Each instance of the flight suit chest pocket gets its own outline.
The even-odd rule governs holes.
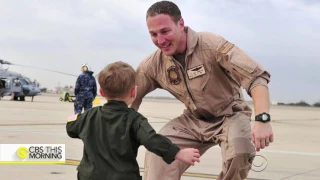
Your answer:
[[[196,93],[201,93],[207,84],[212,70],[211,64],[203,64],[192,67],[187,70],[187,75],[186,73],[188,83],[190,88],[191,88],[192,92]]]
[[[209,76],[208,74],[208,79],[204,85],[202,89],[202,91],[201,96],[202,96],[206,106],[207,110],[214,114],[226,101],[227,100],[232,96],[232,87],[228,78],[225,74],[222,69],[219,65],[212,65],[211,68],[211,72]]]

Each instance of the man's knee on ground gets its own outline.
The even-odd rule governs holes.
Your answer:
[[[233,164],[233,167],[239,169],[239,170],[242,169],[251,169],[253,160],[254,160],[254,154],[240,154],[242,155],[237,155],[231,159],[227,160],[228,162]]]
[[[243,179],[247,177],[252,166],[253,158],[254,160],[254,154],[252,157],[252,154],[241,154],[229,159],[225,162],[224,163],[223,171],[221,173],[221,177],[239,179]]]
[[[224,171],[229,171],[231,167],[232,171],[236,170],[239,172],[243,172],[240,174],[244,174],[246,176],[250,169],[251,169],[253,160],[255,156],[255,149],[250,139],[246,138],[243,138],[239,137],[228,141],[227,145],[225,147],[225,154]]]

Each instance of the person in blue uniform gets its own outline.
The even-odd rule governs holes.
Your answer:
[[[143,145],[150,151],[161,157],[168,165],[177,160],[192,166],[195,162],[199,162],[200,154],[198,149],[190,148],[181,149],[167,138],[157,133],[148,122],[147,118],[133,109],[128,107],[136,98],[137,88],[135,85],[135,71],[131,66],[123,62],[119,61],[106,66],[99,74],[99,82],[102,94],[108,101],[102,106],[98,106],[79,114],[69,117],[66,127],[67,134],[72,138],[79,138],[84,142],[83,156],[80,164],[77,168],[78,172],[77,176],[79,180],[142,180],[139,169],[138,163],[136,159],[139,146]]]
[[[90,69],[90,68],[87,64],[83,64],[82,67],[82,74],[79,75],[76,82],[75,89],[75,94],[76,98],[74,104],[74,110],[75,114],[82,112],[82,108],[85,111],[93,107],[92,103],[95,98],[97,94],[97,86],[95,78],[93,75],[93,73]]]
[[[9,100],[17,100],[18,98],[19,97],[14,97],[20,92],[22,92],[22,86],[19,78],[18,77],[12,80],[11,95],[11,99]]]

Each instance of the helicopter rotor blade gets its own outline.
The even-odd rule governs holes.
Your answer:
[[[78,77],[77,75],[66,73],[58,71],[48,69],[36,67],[35,66],[31,66],[16,64],[12,64],[11,62],[11,65],[19,66],[24,67],[38,69],[48,71],[57,73],[71,76]]]
[[[0,64],[4,64],[11,65],[13,64],[7,61],[5,61],[1,59],[0,60]]]

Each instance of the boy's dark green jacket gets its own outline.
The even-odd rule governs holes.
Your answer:
[[[133,109],[128,107],[126,103],[122,101],[111,100],[102,106],[95,107],[87,111],[82,114],[71,116],[68,120],[66,127],[68,135],[73,138],[78,138],[82,140],[84,144],[83,155],[81,162],[77,169],[82,179],[99,180],[137,180],[141,179],[139,168],[136,158],[139,146],[143,145],[150,151],[162,157],[165,162],[169,164],[174,161],[175,156],[180,149],[167,138],[155,132],[145,117]]]

